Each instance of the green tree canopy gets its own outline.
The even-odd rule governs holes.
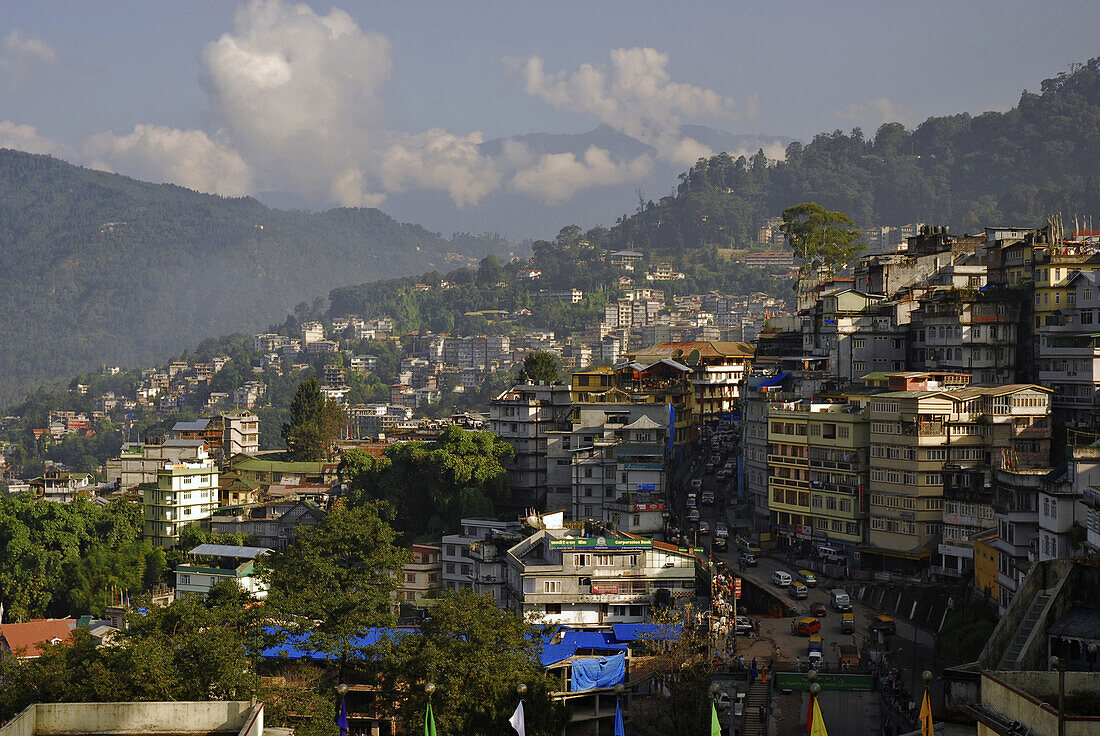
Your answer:
[[[261,576],[270,586],[265,608],[297,631],[311,633],[310,645],[318,651],[332,652],[344,663],[356,653],[352,640],[369,627],[385,625],[392,621],[392,595],[399,586],[398,575],[409,557],[407,551],[394,546],[395,532],[382,518],[378,504],[364,503],[350,508],[341,501],[316,526],[300,528],[296,541],[283,552],[273,553],[261,558]]]
[[[559,368],[557,359],[550,353],[541,350],[529,353],[525,356],[519,376],[520,380],[529,380],[556,384],[559,380]]]
[[[514,450],[507,442],[487,432],[469,431],[451,424],[432,442],[408,442],[391,445],[385,452],[386,462],[367,464],[357,457],[355,469],[349,468],[353,502],[357,504],[375,500],[386,501],[395,511],[395,525],[405,543],[420,539],[435,540],[456,528],[464,516],[493,515],[496,508],[510,497],[506,470],[501,463],[514,457]]]
[[[802,262],[803,273],[818,271],[830,274],[848,264],[863,247],[855,244],[862,234],[859,230],[855,229],[853,220],[845,213],[828,211],[816,203],[810,202],[786,208],[782,213],[783,223],[780,228],[789,241],[796,255]]]
[[[311,376],[301,382],[291,403],[288,418],[282,427],[282,435],[286,444],[288,459],[295,461],[319,461],[327,457],[345,424],[346,419],[342,409],[332,399],[326,400],[315,377]]]
[[[540,663],[541,640],[537,632],[515,613],[500,609],[490,597],[462,591],[446,595],[432,609],[432,614],[419,633],[401,637],[384,661],[382,681],[390,698],[398,705],[396,714],[404,723],[416,723],[424,708],[423,684],[430,681],[438,687],[432,699],[439,733],[468,734],[504,733],[508,728],[507,722],[518,701],[516,686],[521,683],[528,685],[524,700],[527,734],[560,734],[565,718],[564,709],[549,698],[556,684]],[[418,693],[418,697],[407,697],[407,693]]]

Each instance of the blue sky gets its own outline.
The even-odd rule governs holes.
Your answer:
[[[116,2],[4,2],[0,22],[0,144],[48,153],[105,169],[231,195],[282,187],[343,204],[381,204],[393,193],[421,189],[446,192],[459,206],[474,206],[488,192],[501,189],[536,192],[551,176],[572,175],[578,187],[565,187],[557,197],[641,175],[646,161],[615,161],[600,154],[547,161],[517,149],[507,159],[486,160],[475,148],[480,140],[539,132],[581,132],[602,122],[646,141],[665,161],[689,162],[699,149],[679,131],[680,124],[699,123],[739,133],[808,137],[817,132],[861,125],[868,135],[884,120],[898,119],[911,126],[932,115],[1010,108],[1023,88],[1037,90],[1041,80],[1100,53],[1100,2],[862,2],[459,2],[395,1],[328,3]],[[595,83],[580,72],[587,63],[600,75]]]

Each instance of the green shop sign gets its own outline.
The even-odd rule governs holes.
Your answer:
[[[550,540],[549,544],[550,548],[567,549],[640,549],[653,548],[653,539],[625,539],[598,537],[596,538],[574,538]]]
[[[845,673],[818,673],[817,682],[823,690],[852,691],[873,691],[873,680],[871,674]],[[808,691],[810,684],[805,673],[777,672],[774,676],[775,685],[778,690],[795,690]]]

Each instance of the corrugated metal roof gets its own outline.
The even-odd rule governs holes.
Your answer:
[[[193,555],[206,556],[229,557],[243,559],[253,559],[262,554],[272,552],[271,548],[213,544],[206,543],[198,545],[187,553]]]

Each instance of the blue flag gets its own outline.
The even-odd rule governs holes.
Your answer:
[[[340,730],[341,736],[347,736],[348,732],[347,715],[345,699],[341,696],[340,709],[336,722],[336,724]]]
[[[616,711],[614,727],[614,736],[625,736],[625,731],[623,721],[623,717],[618,699],[616,702]]]

